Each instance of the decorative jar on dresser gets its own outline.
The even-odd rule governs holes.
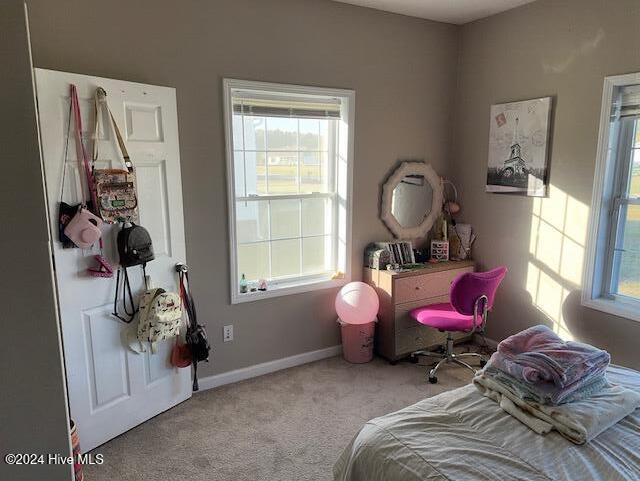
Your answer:
[[[363,281],[375,287],[379,297],[380,303],[378,316],[379,320],[376,329],[375,347],[378,354],[393,362],[415,351],[444,344],[446,337],[445,333],[419,324],[409,316],[409,312],[416,307],[449,301],[449,294],[451,283],[459,274],[474,271],[474,262],[469,261],[451,261],[425,265],[421,268],[398,272],[365,268]],[[463,333],[454,333],[454,340],[461,340],[469,336]]]

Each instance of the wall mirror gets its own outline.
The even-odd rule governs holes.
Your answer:
[[[430,165],[422,162],[412,161],[405,161],[400,164],[383,185],[381,213],[381,219],[396,238],[407,239],[415,239],[426,235],[441,212],[443,199],[443,189],[441,179]]]

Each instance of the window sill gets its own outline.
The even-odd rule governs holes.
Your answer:
[[[638,322],[640,322],[640,302],[636,301],[632,301],[614,300],[602,298],[582,298],[582,305],[596,310],[621,317]]]
[[[325,289],[335,288],[344,286],[350,281],[346,278],[338,279],[330,279],[328,278],[318,279],[307,280],[309,281],[295,281],[291,283],[271,287],[266,291],[259,291],[244,293],[232,292],[231,304],[237,304],[271,298]]]

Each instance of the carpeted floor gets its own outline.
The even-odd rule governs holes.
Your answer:
[[[468,370],[450,365],[446,366],[438,373],[439,383],[432,386],[426,380],[426,367],[408,363],[399,363],[393,367],[379,358],[368,364],[354,365],[335,357],[196,394],[193,398],[96,449],[94,453],[102,453],[105,460],[103,466],[85,466],[85,480],[90,481],[178,481],[182,480],[205,481],[276,481],[331,480],[333,464],[346,444],[367,420],[399,409],[423,399],[468,383],[472,375]]]

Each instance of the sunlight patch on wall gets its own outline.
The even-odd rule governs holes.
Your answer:
[[[534,306],[542,312],[553,325],[554,331],[564,339],[572,340],[573,336],[566,324],[563,313],[563,306],[567,298],[572,291],[580,288],[581,283],[589,209],[587,205],[570,196],[558,187],[551,185],[548,198],[534,198],[531,220],[531,235],[529,245],[530,258],[528,265],[526,288],[531,295]]]

